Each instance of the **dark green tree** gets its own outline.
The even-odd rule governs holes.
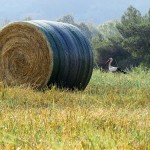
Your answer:
[[[148,12],[147,17],[142,17],[140,12],[135,8],[131,6],[130,6],[124,14],[121,19],[121,22],[117,24],[117,28],[122,36],[123,38],[121,42],[122,47],[124,47],[128,52],[132,54],[132,56],[137,58],[140,64],[141,63],[142,63],[146,65],[150,62],[150,27],[150,23],[149,19],[145,19],[149,17],[149,13]]]
[[[115,21],[110,21],[106,23],[101,25],[98,29],[99,29],[99,35],[95,37],[92,41],[92,45],[94,49],[94,56],[95,66],[98,66],[104,69],[108,67],[107,66],[105,63],[108,58],[113,57],[116,61],[112,62],[114,63],[117,62],[117,63],[113,65],[117,66],[118,65],[125,68],[128,67],[128,61],[130,56],[129,52],[128,52],[123,48],[121,44],[122,40],[122,36],[121,35],[116,27],[117,22]]]
[[[117,66],[118,64],[121,67],[125,68],[129,66],[128,63],[129,65],[128,58],[130,57],[130,53],[125,50],[121,45],[120,43],[120,39],[117,38],[119,37],[114,37],[112,38],[108,40],[102,39],[98,41],[100,42],[96,42],[99,40],[97,39],[93,39],[95,40],[91,43],[93,43],[94,51],[94,57],[95,65],[100,67],[104,69],[108,68],[107,67],[107,65],[105,63],[107,59],[111,57],[115,59],[116,60],[118,61],[116,61],[112,62],[117,64],[113,64]]]

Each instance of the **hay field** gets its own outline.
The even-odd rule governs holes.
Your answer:
[[[76,91],[72,92],[67,90],[60,90],[54,87],[50,90],[43,92],[34,91],[29,88],[26,89],[19,87],[12,88],[4,87],[2,83],[0,85],[0,149],[12,149],[22,150],[20,149],[53,150],[89,150],[87,149],[96,150],[110,149],[117,150],[123,149],[126,150],[146,150],[150,149],[150,71],[144,71],[140,68],[138,68],[126,75],[122,74],[103,73],[98,70],[94,70],[92,78],[85,91]]]

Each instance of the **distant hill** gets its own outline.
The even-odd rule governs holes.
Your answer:
[[[142,0],[112,0],[108,1],[104,0],[55,0],[27,0],[23,1],[19,0],[10,0],[8,1],[4,0],[0,0],[0,24],[4,23],[5,18],[11,21],[22,20],[26,17],[30,16],[34,19],[42,19],[55,20],[58,18],[67,14],[70,14],[75,17],[76,21],[83,21],[92,22],[96,24],[100,24],[105,22],[109,20],[118,19],[120,19],[121,15],[122,15],[129,5],[132,5],[141,11],[141,13],[146,13],[148,10],[150,6],[150,1],[146,0],[140,1]]]

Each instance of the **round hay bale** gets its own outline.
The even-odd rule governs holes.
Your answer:
[[[93,55],[91,46],[86,38],[78,28],[72,25],[58,22],[54,22],[42,20],[38,21],[34,21],[16,22],[10,24],[3,28],[0,32],[0,77],[3,82],[8,85],[26,85],[34,87],[39,89],[48,86],[55,84],[60,87],[64,87],[72,89],[84,89],[87,85],[91,77],[93,68]]]

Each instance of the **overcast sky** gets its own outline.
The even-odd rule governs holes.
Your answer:
[[[101,24],[110,20],[117,19],[119,20],[122,15],[125,11],[130,5],[134,6],[136,8],[143,14],[147,13],[150,7],[150,0],[0,0],[0,21],[1,25],[3,23],[5,19],[7,19],[11,21],[18,21],[22,20],[26,17],[30,16],[34,19],[40,19],[55,20],[65,15],[70,14],[74,16],[76,22],[77,21],[81,21],[92,22],[96,24]]]

